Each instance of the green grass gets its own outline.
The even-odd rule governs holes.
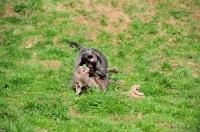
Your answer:
[[[200,3],[196,0],[189,1],[177,0],[156,2],[124,0],[103,0],[87,1],[79,0],[75,1],[71,0],[66,1],[62,0],[33,1],[29,0],[23,0],[19,1],[15,0],[10,1],[2,0],[0,3],[0,72],[0,131],[4,132],[9,131],[26,131],[30,132],[53,131],[134,131],[138,132],[145,131],[182,131],[195,132],[200,131],[200,70],[200,23],[199,19],[200,9]],[[68,47],[68,41],[75,41],[80,43],[86,47],[93,47],[103,52],[106,56],[109,62],[109,67],[115,67],[119,68],[119,73],[115,74],[111,74],[111,78],[126,80],[126,85],[123,86],[117,83],[109,84],[107,92],[95,89],[85,91],[79,96],[75,96],[74,90],[69,85],[76,57],[78,53],[78,49]],[[136,84],[141,85],[141,91],[145,94],[145,98],[141,99],[131,99],[126,95],[131,86]],[[118,91],[115,90],[116,85],[120,87]]]

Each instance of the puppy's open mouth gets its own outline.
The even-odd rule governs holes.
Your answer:
[[[95,60],[94,56],[90,55],[89,54],[88,59],[92,62],[96,61]]]
[[[86,69],[82,69],[83,71],[84,74],[86,71]]]

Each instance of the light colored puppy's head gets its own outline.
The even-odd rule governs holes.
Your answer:
[[[89,78],[89,68],[88,67],[85,69],[82,68],[82,66],[78,66],[77,70],[74,75],[75,79],[76,91],[76,95],[77,95],[81,92],[82,88],[82,87],[87,86],[87,82]]]

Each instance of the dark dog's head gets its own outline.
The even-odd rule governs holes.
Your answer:
[[[94,49],[90,48],[86,48],[82,55],[84,56],[82,57],[91,63],[96,63],[97,61],[97,54],[96,54]]]

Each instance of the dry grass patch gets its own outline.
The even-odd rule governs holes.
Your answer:
[[[12,16],[14,16],[18,14],[12,10],[14,9],[11,7],[11,6],[7,5],[7,7],[4,11],[3,17]]]
[[[49,131],[44,128],[37,127],[35,130],[37,131],[35,132],[47,132]]]
[[[56,10],[59,11],[67,11],[71,10],[71,7],[69,6],[64,6],[62,3],[58,2],[56,4]]]
[[[155,121],[155,124],[158,126],[163,126],[170,129],[171,127],[172,129],[172,124],[166,124],[162,121]]]
[[[142,20],[140,21],[147,23],[145,22],[150,22],[152,18],[156,13],[155,8],[154,10],[155,6],[149,8],[143,13],[145,14],[139,15],[139,18]]]
[[[41,61],[40,61],[45,67],[50,68],[48,67],[53,68],[57,68],[61,66],[62,64],[63,63],[57,60],[43,60]]]
[[[137,115],[131,114],[123,115],[117,114],[113,114],[115,115],[111,115],[109,116],[109,120],[110,120],[114,122],[120,122],[121,121],[126,122],[130,122],[134,121],[137,117]]]
[[[192,13],[191,14],[190,16],[193,21],[200,21],[200,11],[196,11]]]
[[[24,47],[26,48],[30,48],[35,44],[41,40],[41,37],[36,37],[38,38],[29,38],[24,41]]]
[[[54,46],[59,46],[64,45],[58,41],[60,40],[62,36],[60,35],[56,35],[52,40]]]
[[[200,67],[199,65],[188,60],[181,60],[179,59],[175,60],[171,60],[166,56],[160,56],[158,57],[157,55],[157,59],[155,56],[156,60],[154,60],[154,61],[149,68],[149,71],[154,72],[158,71],[162,73],[169,74],[174,71],[177,70],[178,67],[184,67],[182,66],[186,67],[186,68],[191,70],[192,71],[188,74],[192,77],[199,77],[200,70],[199,72]],[[169,66],[168,70],[163,69],[162,66],[163,63],[168,63],[170,67]],[[152,58],[153,58],[153,57],[150,57]],[[159,58],[161,59],[158,59]]]
[[[134,66],[128,63],[126,63],[123,69],[124,72],[129,73],[133,71],[134,67]]]
[[[98,32],[97,34],[97,31],[90,31],[86,36],[86,38],[89,38],[93,40],[94,42],[96,40]]]
[[[125,0],[122,4],[124,8],[128,7],[129,9],[129,6],[135,5],[135,7],[140,11],[133,11],[130,13],[131,19],[139,18],[142,22],[147,23],[151,21],[153,16],[157,15],[156,14],[156,10],[157,4],[160,2],[157,0],[148,0],[147,2],[145,1],[131,1],[129,0],[128,2],[126,1]],[[141,4],[138,4],[139,3]]]
[[[57,68],[61,66],[62,64],[62,62],[57,60],[42,60],[38,59],[37,55],[38,54],[34,52],[33,55],[33,57],[31,59],[20,62],[20,64],[22,64],[36,62],[40,63],[47,68]]]
[[[3,42],[4,40],[4,38],[2,37],[0,37],[0,42]]]
[[[75,104],[73,107],[72,105],[69,109],[68,114],[71,116],[79,116],[79,113],[77,111],[77,106]]]
[[[87,12],[95,14],[93,18],[90,15],[82,13],[79,12],[79,14],[73,17],[74,21],[79,24],[84,24],[89,27],[95,28],[102,29],[108,32],[113,33],[120,32],[124,30],[124,29],[128,27],[130,20],[128,15],[124,13],[122,6],[121,8],[120,6],[115,8],[109,3],[106,5],[98,4],[94,4],[95,1],[85,0],[87,1],[83,1],[75,6],[76,10],[80,10],[83,9]],[[61,3],[57,3],[57,8],[61,10],[69,11],[71,7],[69,6],[62,5]],[[101,17],[103,14],[106,18],[106,25],[102,25],[100,22]]]

